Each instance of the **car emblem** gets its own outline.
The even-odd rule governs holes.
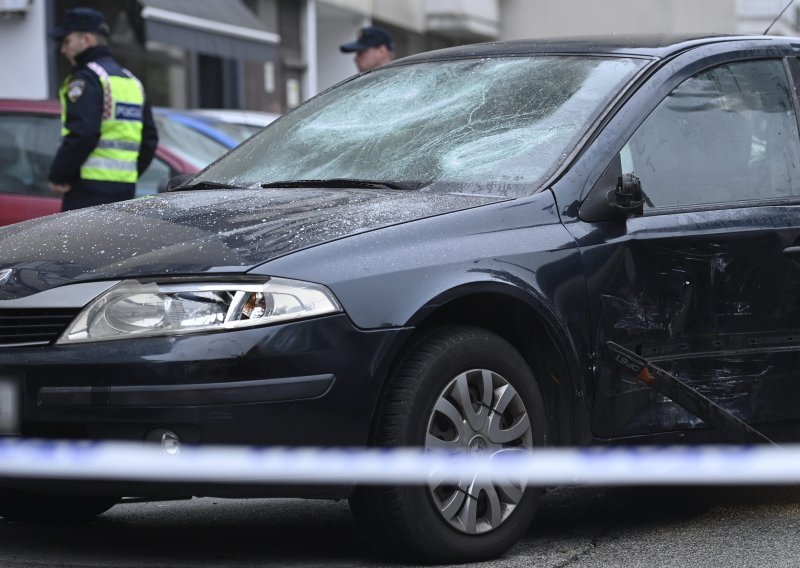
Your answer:
[[[0,285],[5,284],[10,278],[12,274],[13,270],[11,269],[4,269],[0,270]]]

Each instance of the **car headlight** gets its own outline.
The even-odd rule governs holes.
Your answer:
[[[278,278],[273,278],[264,283],[229,283],[143,284],[137,281],[124,281],[111,288],[88,304],[57,340],[58,344],[119,339],[144,336],[166,335],[243,328],[323,315],[342,311],[341,307],[328,289],[321,285]]]

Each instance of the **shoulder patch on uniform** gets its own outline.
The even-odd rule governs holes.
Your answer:
[[[67,90],[67,96],[72,103],[76,102],[82,95],[84,91],[86,84],[84,80],[74,80],[69,83]]]

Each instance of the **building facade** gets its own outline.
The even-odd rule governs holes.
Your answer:
[[[790,2],[786,0],[736,0],[737,20],[737,32],[745,34],[764,34],[768,29],[770,34],[783,35],[797,35],[800,30],[800,5],[796,2]]]
[[[117,58],[143,80],[153,104],[181,108],[238,108],[281,113],[357,72],[351,55],[339,53],[338,45],[354,40],[358,28],[370,24],[384,26],[395,37],[397,57],[454,45],[492,40],[592,34],[693,33],[761,33],[786,5],[786,0],[587,0],[565,4],[547,0],[0,0],[0,51],[21,56],[0,58],[0,98],[54,98],[61,80],[69,71],[54,42],[48,40],[45,32],[59,21],[65,10],[77,6],[91,6],[103,12],[111,28],[111,47]],[[772,26],[772,33],[797,34],[800,11],[792,7]]]
[[[606,34],[660,34],[731,33],[736,31],[736,5],[734,0],[606,0],[600,2],[587,0],[565,4],[544,0],[501,0],[502,39],[516,39],[532,37],[541,37]]]
[[[110,44],[117,59],[143,80],[153,104],[181,108],[205,107],[236,108],[283,112],[356,72],[352,56],[340,53],[338,46],[355,38],[358,28],[370,24],[383,25],[395,36],[397,57],[462,43],[499,38],[498,0],[31,0],[0,0],[0,47],[6,53],[24,52],[24,57],[0,59],[0,75],[19,79],[0,85],[0,98],[54,98],[61,80],[70,70],[58,53],[58,46],[46,38],[46,31],[56,24],[68,8],[87,5],[103,12],[111,28]]]

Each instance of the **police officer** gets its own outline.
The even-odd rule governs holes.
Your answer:
[[[52,191],[63,196],[62,211],[133,198],[138,176],[146,170],[155,153],[158,137],[151,110],[140,81],[111,57],[107,40],[109,29],[101,13],[94,9],[82,7],[67,10],[62,24],[49,32],[51,38],[61,42],[61,53],[73,67],[59,90],[62,110],[62,140],[49,171],[49,186]]]

